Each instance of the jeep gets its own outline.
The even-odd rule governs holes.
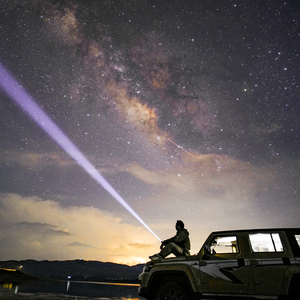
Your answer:
[[[212,232],[196,255],[173,257],[150,261],[145,264],[143,271],[139,276],[139,295],[149,300],[176,299],[202,299],[233,298],[237,297],[263,299],[300,299],[300,228],[260,229],[225,231]]]

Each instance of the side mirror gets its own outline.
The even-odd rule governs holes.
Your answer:
[[[204,260],[208,260],[210,258],[211,252],[210,245],[205,245],[204,248],[204,254],[202,258]]]
[[[207,244],[207,245],[204,246],[204,254],[206,254],[210,255],[211,253],[211,246]]]

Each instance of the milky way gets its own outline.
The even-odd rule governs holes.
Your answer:
[[[208,232],[216,230],[263,227],[297,227],[300,206],[298,193],[299,165],[299,6],[296,2],[252,1],[187,1],[94,1],[90,5],[81,1],[58,2],[30,1],[4,1],[1,9],[0,28],[0,60],[88,158],[161,239],[167,238],[174,234],[174,223],[181,218],[190,232],[193,252],[197,252]],[[133,264],[147,259],[159,246],[156,240],[143,228],[49,138],[2,92],[0,98],[1,129],[0,234],[1,252],[2,259],[65,259],[84,258]]]

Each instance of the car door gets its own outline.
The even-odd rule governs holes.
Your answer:
[[[300,272],[300,229],[293,229],[285,231],[288,236],[289,241],[293,254],[295,261],[295,263],[299,269]]]
[[[293,258],[289,248],[284,246],[284,242],[286,238],[284,231],[267,231],[262,231],[245,233],[250,246],[250,252],[249,256],[250,260],[250,269],[251,269],[254,291],[258,295],[279,295],[281,292],[284,276],[291,263]]]
[[[210,240],[204,247],[210,248],[210,252],[207,256],[203,251],[204,255],[200,261],[200,273],[201,287],[203,294],[245,294],[247,291],[249,283],[249,264],[244,249],[241,238],[241,233],[217,234],[212,235]]]

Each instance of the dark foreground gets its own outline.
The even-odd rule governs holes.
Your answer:
[[[55,300],[66,299],[104,299],[108,300],[109,299],[135,300],[144,299],[138,296],[137,285],[131,284],[126,284],[90,282],[59,281],[58,281],[34,280],[18,282],[0,282],[0,300],[15,300],[19,299],[23,300],[36,299],[51,299]]]

